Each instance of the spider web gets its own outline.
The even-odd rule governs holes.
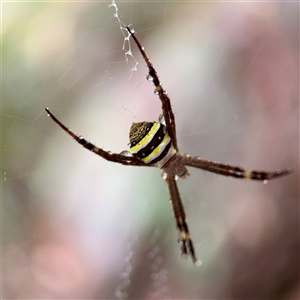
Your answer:
[[[298,80],[298,4],[286,1],[265,3],[245,2],[136,2],[113,1],[109,2],[2,2],[2,105],[1,109],[2,191],[3,207],[2,211],[3,298],[24,298],[167,299],[205,299],[244,298],[275,298],[279,293],[258,289],[262,294],[251,294],[247,288],[259,286],[262,281],[269,288],[267,272],[260,272],[261,276],[240,276],[239,267],[257,274],[256,266],[265,260],[261,258],[244,254],[271,245],[269,231],[275,236],[279,227],[293,241],[296,225],[298,172],[293,177],[265,185],[257,183],[238,181],[191,169],[189,180],[178,182],[198,258],[204,262],[202,268],[195,268],[190,260],[183,260],[176,242],[177,234],[166,186],[157,169],[125,167],[107,162],[79,146],[46,116],[44,108],[48,107],[54,115],[75,132],[106,150],[117,152],[128,149],[128,130],[133,122],[157,120],[162,111],[152,83],[146,80],[147,68],[124,26],[130,26],[145,49],[171,99],[177,123],[179,147],[182,152],[208,159],[259,169],[272,170],[298,164],[297,126],[298,118],[297,88]],[[280,240],[281,248],[276,245],[271,261],[274,275],[282,269],[275,262],[285,261],[276,252],[286,254],[284,241]],[[247,284],[235,282],[243,279]]]

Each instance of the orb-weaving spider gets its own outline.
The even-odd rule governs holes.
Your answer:
[[[143,48],[129,27],[125,27],[135,42],[149,70],[147,77],[148,80],[152,81],[155,87],[155,92],[161,101],[164,121],[165,125],[159,122],[147,122],[133,123],[130,129],[129,137],[130,143],[130,152],[112,153],[97,147],[82,137],[75,134],[63,124],[46,108],[47,113],[52,119],[56,123],[82,146],[109,161],[131,166],[155,166],[163,170],[164,178],[167,182],[178,230],[182,256],[186,258],[190,255],[195,265],[199,265],[202,263],[197,260],[186,220],[185,214],[176,181],[178,177],[184,178],[189,174],[187,170],[186,166],[200,169],[226,176],[256,180],[269,180],[292,173],[292,168],[278,170],[273,172],[246,170],[239,167],[205,160],[198,157],[192,157],[186,154],[182,155],[178,151],[175,120],[171,105],[170,99],[160,83],[157,73],[146,54]]]

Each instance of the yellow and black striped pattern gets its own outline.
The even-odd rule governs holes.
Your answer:
[[[140,123],[134,123],[131,127],[129,136],[130,142],[130,150],[133,155],[148,164],[153,164],[161,168],[162,168],[169,159],[177,153],[173,146],[170,137],[167,132],[166,127],[162,123],[154,122],[142,122]]]

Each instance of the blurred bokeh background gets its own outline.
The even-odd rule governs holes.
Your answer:
[[[108,2],[8,2],[2,3],[2,171],[2,254],[3,298],[29,299],[115,299],[297,299],[299,295],[299,18],[299,4],[290,2],[250,3],[238,1],[229,3],[203,2],[117,2],[118,11]],[[158,169],[127,167],[107,162],[78,145],[47,117],[44,108],[48,107],[67,126],[104,149],[116,152],[128,149],[128,132],[132,122],[157,120],[161,112],[161,106],[152,84],[146,80],[147,69],[134,43],[125,39],[126,33],[120,29],[115,13],[125,25],[130,24],[154,65],[171,99],[177,123],[179,146],[182,153],[259,170],[274,170],[291,166],[295,168],[292,175],[265,184],[228,178],[193,169],[189,178],[178,182],[198,258],[204,263],[201,267],[194,267],[190,259],[182,260],[176,240],[178,236],[166,186]],[[124,54],[132,50],[132,56]]]

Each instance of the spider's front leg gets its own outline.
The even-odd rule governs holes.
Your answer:
[[[201,261],[197,260],[193,244],[186,220],[185,214],[181,199],[176,182],[175,178],[176,177],[168,174],[167,173],[166,180],[169,190],[174,213],[179,233],[180,244],[183,258],[187,258],[189,254],[193,261],[196,266],[200,266],[202,264]]]
[[[225,176],[229,176],[237,178],[266,181],[291,174],[294,170],[292,168],[280,169],[276,171],[271,172],[251,170],[246,170],[240,167],[206,160],[204,160],[198,157],[192,157],[189,155],[182,155],[186,166],[198,168],[207,171],[219,174]]]
[[[96,146],[80,136],[75,134],[55,117],[50,111],[48,108],[44,108],[53,121],[58,125],[81,145],[85,148],[91,151],[105,159],[109,161],[119,163],[124,165],[139,166],[150,166],[152,165],[148,165],[142,161],[135,157],[122,154],[108,152]]]

